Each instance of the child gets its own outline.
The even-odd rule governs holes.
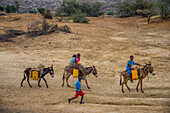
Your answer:
[[[136,63],[133,61],[134,58],[131,54],[130,59],[127,63],[126,70],[128,73],[130,77],[131,78],[132,78],[132,72],[131,74],[132,67],[131,69],[132,65],[139,65],[140,67],[140,64]],[[131,79],[131,83],[134,83],[132,79]]]
[[[86,70],[84,66],[82,65],[81,64],[80,60],[81,54],[79,53],[78,52],[76,58],[76,63],[78,69],[80,69],[78,70],[82,72],[83,76],[86,76]]]
[[[72,57],[72,59],[70,61],[70,66],[72,66],[76,61],[76,55],[75,53]]]
[[[81,98],[80,104],[84,104],[85,103],[81,101],[83,101],[84,94],[82,90],[81,89],[81,81],[82,77],[80,76],[79,75],[78,80],[75,84],[76,89],[76,93],[75,97],[71,98],[68,99],[68,103],[70,104],[71,100],[75,99],[79,96],[83,96]]]

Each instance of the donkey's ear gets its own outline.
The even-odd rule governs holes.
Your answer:
[[[151,61],[149,61],[150,66],[151,65]]]
[[[145,61],[144,63],[147,65],[147,63]]]
[[[53,67],[53,64],[50,66]]]

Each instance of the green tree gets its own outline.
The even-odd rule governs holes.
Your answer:
[[[37,9],[40,14],[44,14],[45,12],[45,8],[37,8]]]
[[[80,9],[77,9],[75,13],[75,14],[72,15],[72,20],[73,18],[74,22],[81,23],[88,23],[90,21],[87,17],[86,19],[86,14],[83,14]]]
[[[13,6],[7,5],[5,9],[7,13],[15,13],[17,11],[16,7],[12,5]]]
[[[165,1],[159,0],[158,3],[159,12],[162,19],[162,20],[166,18],[170,13],[169,14],[170,10],[169,12],[168,7],[170,7],[170,1],[168,0],[163,0]]]
[[[0,11],[4,11],[4,7],[0,6]]]
[[[143,9],[144,13],[146,10],[153,15],[155,14],[156,4],[154,1],[150,0],[149,1],[147,0],[137,0],[135,1],[130,2],[124,1],[119,3],[118,6],[118,12],[117,14],[121,16],[119,17],[126,17],[139,15],[138,14],[139,9],[141,12]],[[146,16],[149,14],[144,14],[146,15],[142,14],[144,15],[142,16]]]

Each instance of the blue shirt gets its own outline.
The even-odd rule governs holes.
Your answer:
[[[76,91],[81,91],[81,83],[78,81],[74,84],[76,88]],[[79,88],[79,89],[78,90],[78,88]]]
[[[135,62],[130,60],[127,62],[126,70],[130,70],[129,66],[129,64],[131,68],[133,64],[134,66],[135,64]]]
[[[74,57],[70,60],[70,64],[73,64],[76,60],[76,58]]]

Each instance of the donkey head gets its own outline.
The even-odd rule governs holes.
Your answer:
[[[54,73],[53,66],[52,64],[50,68],[49,66],[50,71],[50,75],[53,77],[54,77]]]
[[[155,73],[151,64],[151,61],[149,61],[149,64],[144,63],[147,65],[149,73],[152,73],[150,74],[155,75]]]
[[[98,77],[97,70],[94,65],[93,67],[92,65],[92,74],[96,77]]]

